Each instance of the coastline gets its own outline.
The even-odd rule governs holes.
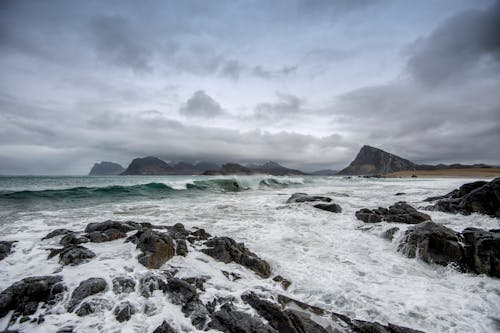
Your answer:
[[[390,173],[384,176],[387,178],[408,178],[414,175],[418,177],[427,177],[432,178],[436,177],[451,178],[472,178],[476,177],[481,178],[491,178],[500,177],[500,168],[466,168],[462,169],[452,169],[430,170],[401,171]]]

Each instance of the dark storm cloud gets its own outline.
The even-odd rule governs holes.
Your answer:
[[[225,113],[225,112],[218,102],[201,90],[194,92],[194,93],[179,110],[180,113],[187,117],[197,117],[210,118],[214,117],[219,116]]]
[[[469,74],[473,75],[480,71],[480,75],[488,74],[493,75],[498,75],[500,58],[500,0],[484,10],[470,9],[453,16],[441,23],[429,36],[419,39],[413,46],[415,50],[409,61],[408,66],[412,74],[419,80],[430,85],[435,85],[447,80],[463,79],[463,75]]]

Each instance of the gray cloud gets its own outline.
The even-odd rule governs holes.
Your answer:
[[[201,90],[194,92],[194,93],[179,110],[180,113],[187,117],[197,117],[210,118],[214,117],[219,116],[225,113],[225,112],[218,102]]]
[[[277,93],[278,102],[269,103],[261,103],[256,105],[254,115],[257,119],[268,120],[272,119],[275,120],[286,115],[287,116],[293,116],[303,111],[303,105],[304,101],[298,97],[291,94],[287,94]]]
[[[268,79],[286,76],[293,74],[298,68],[298,66],[285,66],[279,69],[273,70],[265,68],[264,67],[259,65],[260,66],[255,66],[251,71],[253,75],[264,79]]]

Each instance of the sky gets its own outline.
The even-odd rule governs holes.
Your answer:
[[[94,1],[20,1],[1,0],[0,8],[0,174],[86,174],[96,161],[114,161],[126,166],[133,158],[152,155],[170,161],[264,162],[271,159],[286,166],[311,171],[317,169],[340,169],[348,165],[363,145],[375,146],[419,163],[500,163],[500,1],[442,0],[438,1],[360,0],[306,0]]]

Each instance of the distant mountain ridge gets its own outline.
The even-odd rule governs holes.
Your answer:
[[[113,162],[103,161],[99,163],[95,163],[89,173],[89,176],[95,176],[114,175],[118,175],[122,173],[125,169],[119,164]]]

